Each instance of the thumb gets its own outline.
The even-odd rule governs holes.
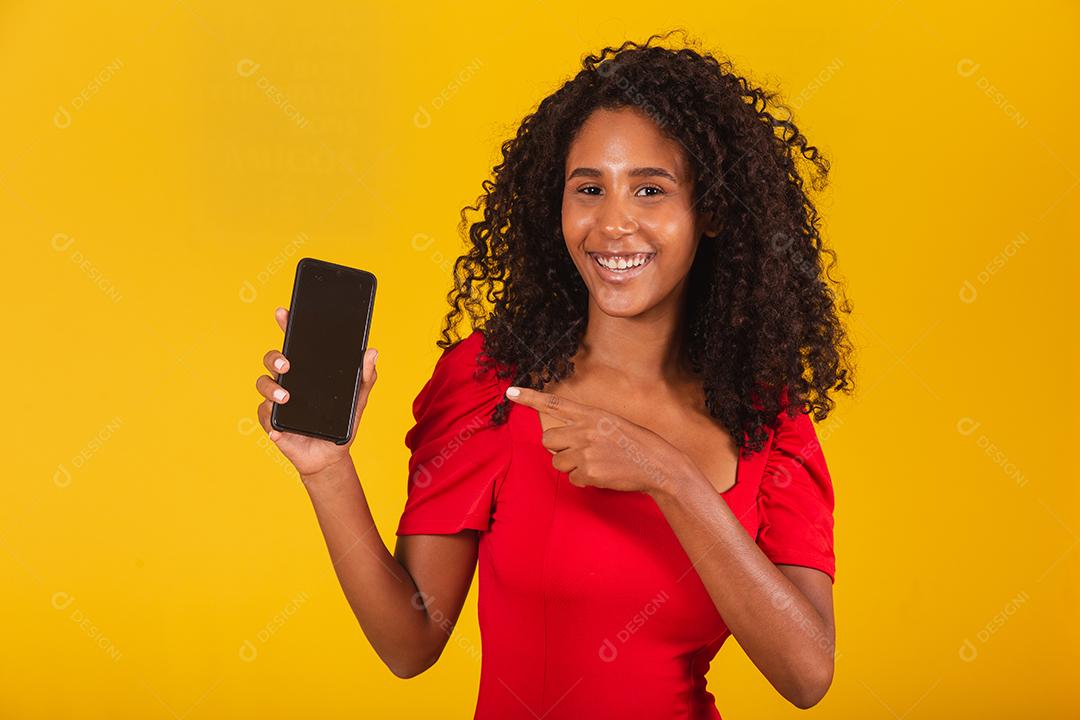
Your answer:
[[[363,365],[361,386],[358,401],[358,410],[363,408],[366,404],[368,396],[377,379],[376,361],[378,354],[378,350],[370,347],[365,353]]]
[[[296,440],[295,434],[277,431],[272,429],[268,434],[269,437],[287,458],[290,457],[289,452]]]

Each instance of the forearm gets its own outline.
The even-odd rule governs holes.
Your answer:
[[[801,708],[813,705],[831,681],[834,654],[832,637],[821,616],[802,592],[778,569],[749,536],[723,498],[696,468],[682,470],[661,488],[650,493],[670,524],[726,624],[748,656],[783,696]]]
[[[385,546],[375,525],[362,487],[351,459],[346,460],[318,474],[302,478],[311,500],[341,587],[365,635],[379,656],[396,675],[403,676],[411,675],[415,667],[428,665],[431,656],[441,651],[438,635],[422,602],[415,600],[418,589],[410,574]]]

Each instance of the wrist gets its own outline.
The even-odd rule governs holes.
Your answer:
[[[345,453],[338,459],[318,471],[299,474],[301,481],[309,493],[331,487],[336,487],[353,476],[352,460],[349,453]]]
[[[664,465],[664,470],[647,493],[658,503],[665,503],[678,502],[697,484],[707,480],[690,458],[685,453],[681,452]]]

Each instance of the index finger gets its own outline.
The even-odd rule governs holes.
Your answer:
[[[589,406],[556,394],[539,391],[533,389],[510,386],[506,392],[506,396],[514,402],[534,408],[538,411],[547,413],[564,420],[572,420],[582,417],[589,408]]]

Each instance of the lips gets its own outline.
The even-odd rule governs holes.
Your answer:
[[[612,284],[623,284],[640,275],[651,265],[656,253],[649,251],[636,252],[605,253],[591,252],[587,253],[600,278]]]

